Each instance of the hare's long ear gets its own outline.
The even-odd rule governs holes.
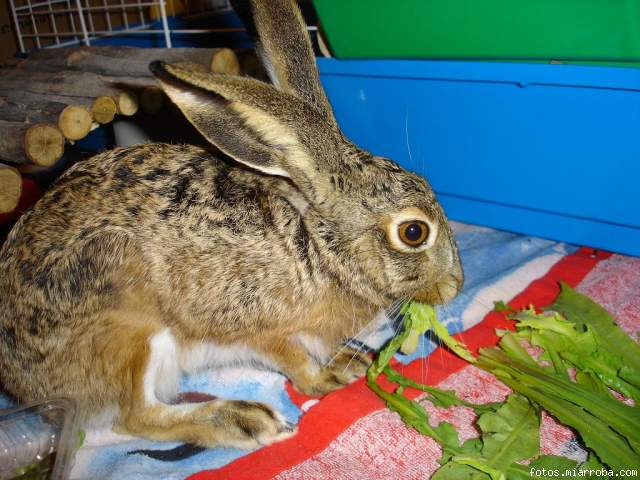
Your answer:
[[[319,198],[316,178],[319,170],[309,152],[309,147],[300,141],[302,134],[297,126],[315,121],[321,123],[321,118],[313,108],[297,98],[279,91],[270,85],[250,78],[198,73],[155,61],[149,68],[159,80],[166,93],[204,137],[238,162],[267,174],[290,178],[312,201]]]
[[[251,0],[254,24],[259,37],[259,47],[260,54],[271,79],[276,87],[286,92],[297,96],[312,105],[321,112],[325,120],[335,124],[333,113],[325,93],[321,85],[315,59],[310,40],[303,17],[295,0]]]

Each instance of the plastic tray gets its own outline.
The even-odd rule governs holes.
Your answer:
[[[75,408],[71,401],[63,399],[55,399],[9,410],[0,410],[0,480],[47,480],[52,479],[59,480],[66,479],[72,464],[78,442],[78,433],[75,429]]]

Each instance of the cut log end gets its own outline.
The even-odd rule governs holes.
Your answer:
[[[70,140],[79,140],[87,136],[91,129],[92,123],[92,119],[91,115],[87,109],[78,105],[69,105],[61,112],[58,121],[58,126],[66,138]]]
[[[160,88],[156,87],[145,87],[142,92],[140,100],[141,106],[144,113],[149,114],[155,114],[159,112],[163,107],[164,103],[164,93]]]
[[[236,54],[234,51],[228,48],[219,48],[212,56],[210,68],[211,72],[224,74],[239,75],[241,70],[240,67],[240,63]]]
[[[37,165],[48,167],[54,165],[62,156],[64,152],[64,137],[60,130],[54,125],[50,124],[35,124],[27,129],[24,136],[24,150],[27,158]]]
[[[100,124],[106,124],[112,122],[117,112],[117,106],[115,100],[108,96],[99,96],[94,101],[91,108],[91,113],[94,120]]]
[[[131,116],[135,114],[139,108],[139,104],[137,96],[135,92],[129,91],[122,91],[118,96],[117,101],[118,113],[127,116]]]
[[[9,213],[16,209],[22,193],[22,180],[19,172],[15,169],[6,165],[0,164],[0,213]]]

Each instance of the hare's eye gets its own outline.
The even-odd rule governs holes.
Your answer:
[[[402,223],[398,226],[398,234],[402,242],[411,247],[420,247],[425,241],[429,234],[429,227],[425,222],[414,220],[416,221],[409,221]]]

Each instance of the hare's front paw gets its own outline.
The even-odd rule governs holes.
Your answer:
[[[306,382],[294,383],[294,386],[303,393],[313,396],[322,396],[355,381],[364,375],[371,362],[370,357],[360,351],[349,348],[344,348],[333,356],[331,360],[321,367],[319,372],[312,376],[308,377]]]
[[[210,415],[205,421],[210,422],[223,433],[219,443],[237,446],[244,448],[254,448],[258,446],[264,446],[287,438],[296,433],[296,427],[290,423],[279,413],[263,403],[238,400],[232,401],[224,401],[223,406],[213,410]]]

